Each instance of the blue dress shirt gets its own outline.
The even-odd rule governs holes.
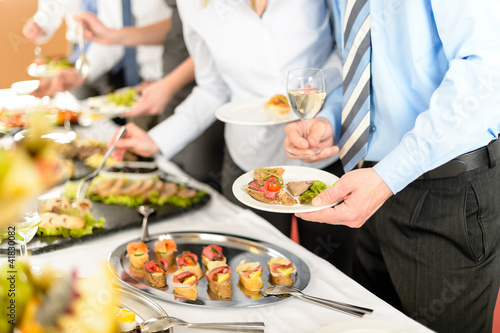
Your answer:
[[[380,161],[374,168],[394,193],[398,192],[420,175],[441,165],[459,155],[486,145],[500,133],[500,19],[500,0],[484,0],[477,2],[466,0],[370,0],[372,35],[372,106],[370,142],[365,161]],[[329,96],[331,113],[322,112],[333,123],[337,143],[340,135],[341,87]],[[342,49],[343,19],[347,0],[332,0],[335,23],[335,31],[338,47]]]

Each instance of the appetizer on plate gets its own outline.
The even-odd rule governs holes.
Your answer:
[[[164,239],[155,243],[154,251],[156,255],[156,259],[158,260],[163,259],[168,263],[168,266],[174,266],[175,264],[175,259],[174,254],[177,250],[177,246],[174,240],[172,239]]]
[[[280,204],[290,206],[296,205],[298,202],[287,192],[283,188],[283,175],[285,171],[283,168],[277,167],[279,168],[258,168],[254,170],[254,179],[249,184],[244,186],[245,189],[250,196],[257,200],[272,204]]]
[[[277,120],[275,121],[290,119],[290,113],[291,107],[288,101],[287,97],[281,94],[277,94],[272,97],[264,104],[268,117],[272,120]]]
[[[215,245],[208,245],[203,249],[201,257],[202,262],[203,266],[207,266],[208,262],[213,261],[221,261],[224,263],[228,262],[227,261],[226,257],[223,255],[222,251],[223,251],[222,247]]]
[[[289,259],[279,257],[277,258],[273,258],[269,259],[267,263],[269,271],[271,275],[271,280],[272,284],[277,285],[292,285],[294,284],[292,275],[295,271],[293,264]]]
[[[120,333],[140,333],[141,331],[139,324],[137,323],[135,313],[127,309],[122,308],[118,310],[116,315],[120,329]]]
[[[145,243],[141,242],[132,242],[127,245],[127,252],[126,257],[129,257],[130,264],[132,271],[138,275],[144,275],[144,264],[149,261],[149,255],[148,251],[149,251],[148,247]]]
[[[41,201],[39,211],[41,222],[37,230],[37,236],[60,236],[77,238],[94,233],[94,229],[102,229],[105,225],[105,219],[102,217],[96,221],[93,214],[90,210],[93,204],[87,199],[80,202],[76,201],[72,201],[64,198],[54,198]]]
[[[168,262],[164,259],[160,259],[158,260],[149,262],[144,265],[144,269],[146,274],[146,278],[152,287],[159,288],[163,288],[167,286],[166,274],[168,267]]]
[[[232,296],[231,271],[230,267],[221,261],[210,261],[207,266],[208,271],[206,273],[209,288],[217,297],[225,299],[233,297]]]
[[[176,257],[177,268],[187,270],[193,272],[196,276],[198,280],[202,278],[203,274],[201,268],[199,264],[197,255],[189,251],[184,251],[184,252]]]
[[[185,297],[191,299],[196,299],[197,297],[198,291],[196,283],[197,283],[197,276],[191,271],[184,269],[180,269],[172,274],[172,286],[174,287],[174,291],[177,295]]]
[[[238,266],[237,265],[236,271],[240,277],[240,281],[243,286],[250,291],[259,291],[263,287],[262,272],[263,268],[259,262],[247,262],[246,260],[242,260]]]

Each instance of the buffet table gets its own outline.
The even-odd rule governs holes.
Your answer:
[[[252,212],[232,204],[221,195],[204,184],[191,180],[193,186],[206,189],[212,196],[210,202],[199,210],[186,213],[174,218],[151,224],[149,228],[150,234],[163,233],[178,231],[204,231],[238,235],[268,242],[292,252],[306,262],[311,272],[311,279],[304,292],[321,297],[371,308],[376,310],[371,314],[359,319],[297,299],[287,299],[267,306],[242,308],[211,308],[180,304],[154,299],[170,315],[194,322],[235,321],[263,321],[266,325],[266,332],[314,332],[323,327],[337,322],[356,321],[370,321],[388,328],[387,332],[400,332],[392,329],[399,326],[413,328],[417,333],[430,331],[372,294],[324,260],[305,249],[282,234],[269,223]],[[89,277],[100,273],[107,262],[108,256],[117,246],[140,237],[140,228],[134,228],[64,249],[33,256],[30,263],[43,267],[49,265],[63,272],[77,271],[79,277]],[[160,167],[169,173],[184,176],[174,164],[164,161],[159,163]],[[191,329],[176,328],[176,332],[197,332]],[[57,195],[57,188],[45,196]]]
[[[187,178],[193,187],[206,190],[212,197],[204,207],[162,220],[149,226],[150,235],[163,233],[192,231],[231,234],[266,242],[291,252],[307,264],[310,272],[310,281],[303,291],[311,295],[374,309],[374,312],[360,319],[295,298],[290,298],[274,303],[262,306],[233,308],[223,307],[212,308],[154,299],[169,315],[193,322],[241,321],[261,321],[266,324],[265,332],[316,332],[322,328],[321,332],[346,332],[346,330],[338,330],[331,324],[369,332],[376,327],[379,332],[432,332],[372,294],[326,261],[297,244],[282,234],[269,223],[251,211],[234,205],[210,187],[195,180]],[[78,243],[66,248],[31,256],[30,264],[41,269],[49,266],[64,273],[76,271],[78,277],[85,278],[103,274],[103,270],[108,270],[108,256],[120,245],[140,238],[141,232],[140,227],[109,234],[103,237]],[[103,121],[86,128],[79,127],[77,131],[80,136],[102,141],[108,140],[113,134],[116,127],[111,121]],[[157,158],[158,166],[166,172],[186,179],[186,175],[174,164]],[[45,194],[43,198],[58,197],[63,187],[58,187]],[[9,90],[1,90],[0,95],[5,101],[14,94]],[[175,328],[175,332],[197,332],[193,329]]]

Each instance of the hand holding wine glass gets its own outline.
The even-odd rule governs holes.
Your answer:
[[[325,90],[326,90],[325,75],[322,70],[313,68],[297,68],[289,71],[287,81],[287,92],[290,103],[293,110],[301,120],[303,138],[307,141],[308,135],[308,131],[307,120],[314,118],[321,109],[326,95]],[[287,149],[288,154],[298,157],[310,157],[315,156],[321,153],[320,147],[310,147],[305,151],[297,152],[292,149]]]

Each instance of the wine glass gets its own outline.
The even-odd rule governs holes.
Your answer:
[[[326,95],[325,91],[326,89],[325,74],[321,69],[309,68],[299,68],[289,70],[287,80],[287,94],[292,108],[301,121],[302,135],[306,141],[308,137],[308,131],[307,120],[314,118],[321,109]],[[286,150],[291,155],[299,157],[310,157],[318,155],[321,151],[321,147],[310,147],[304,152],[302,149],[300,154],[291,149]]]
[[[38,211],[38,205],[37,201],[26,204],[18,218],[9,225],[3,233],[4,234],[2,237],[7,239],[10,241],[12,240],[16,243],[20,245],[20,257],[23,258],[27,257],[27,243],[30,242],[35,235],[41,222],[41,218]]]

